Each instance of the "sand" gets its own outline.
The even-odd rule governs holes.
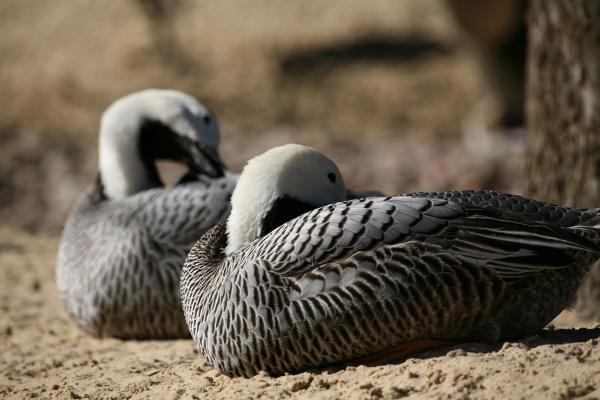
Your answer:
[[[191,340],[157,341],[123,341],[112,339],[95,339],[79,331],[69,319],[61,305],[54,282],[54,269],[58,236],[33,236],[14,230],[0,230],[0,398],[101,399],[201,399],[206,398],[229,399],[279,398],[368,399],[424,398],[455,399],[510,398],[539,399],[600,398],[600,324],[593,324],[577,329],[567,327],[579,323],[572,316],[563,318],[537,335],[514,343],[506,343],[495,346],[473,343],[449,347],[422,354],[398,364],[369,367],[363,366],[321,370],[274,378],[261,374],[251,379],[230,378],[217,372],[196,352]]]
[[[281,143],[298,142],[317,147],[337,162],[349,187],[375,189],[390,193],[481,187],[522,193],[522,136],[482,135],[477,123],[486,113],[472,109],[485,92],[475,58],[441,1],[348,0],[322,1],[312,0],[247,2],[224,0],[217,2],[186,2],[176,20],[179,49],[191,60],[187,72],[165,63],[152,51],[153,35],[135,2],[70,0],[66,1],[3,0],[0,4],[0,88],[0,145],[0,223],[49,233],[33,235],[0,227],[0,398],[90,398],[94,399],[195,398],[419,398],[600,398],[600,324],[585,325],[569,314],[536,337],[493,347],[474,343],[442,349],[393,365],[324,370],[274,378],[263,375],[250,379],[232,379],[218,373],[196,353],[191,340],[130,342],[94,339],[79,331],[64,312],[53,281],[59,227],[77,195],[94,178],[97,167],[97,130],[101,111],[114,99],[131,91],[153,86],[182,89],[199,97],[219,116],[223,135],[222,155],[230,167],[240,169],[247,159]],[[286,73],[281,67],[286,59],[338,43],[342,46],[382,35],[402,47],[419,38],[433,44],[436,50],[400,60],[355,61],[298,75]]]

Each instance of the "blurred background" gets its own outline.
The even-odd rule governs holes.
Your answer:
[[[146,0],[65,1],[3,0],[0,4],[0,222],[33,232],[59,232],[74,199],[96,176],[98,128],[102,111],[118,97],[147,87],[180,89],[197,97],[218,116],[221,128],[223,160],[233,169],[241,169],[247,159],[274,146],[290,142],[304,143],[325,152],[339,165],[349,188],[378,190],[391,194],[413,191],[482,188],[521,193],[523,188],[522,165],[523,140],[522,89],[525,42],[524,7],[521,1],[431,0],[287,0],[236,1]]]

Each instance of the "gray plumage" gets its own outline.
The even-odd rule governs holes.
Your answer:
[[[92,335],[100,337],[112,336],[125,339],[174,338],[190,336],[182,312],[179,291],[179,279],[184,260],[190,248],[208,229],[225,217],[229,210],[229,200],[239,175],[223,171],[220,177],[209,178],[201,170],[209,162],[201,157],[208,157],[215,171],[221,167],[216,150],[218,134],[214,119],[196,100],[180,92],[149,90],[129,95],[115,103],[104,115],[101,136],[107,151],[100,158],[100,174],[97,181],[84,192],[71,210],[62,235],[57,264],[56,279],[59,293],[68,313],[80,328]],[[169,188],[163,188],[153,162],[164,154],[173,160],[185,162],[195,172],[187,175],[182,183]],[[121,164],[115,164],[114,158],[120,155],[126,140],[135,144],[130,152],[123,152]],[[204,149],[207,130],[214,132],[211,149]]]
[[[590,229],[594,227],[600,228],[600,208],[567,208],[516,195],[487,190],[465,190],[461,191],[429,192],[419,192],[402,194],[401,196],[424,197],[448,200],[462,205],[468,208],[472,206],[486,208],[486,207],[497,208],[516,217],[523,217],[536,222],[552,223],[566,228],[597,243],[600,243],[600,229]]]
[[[597,210],[576,210],[557,207],[510,195],[493,194],[488,206],[453,201],[452,196],[470,197],[456,193],[444,195],[413,194],[409,196],[361,199],[331,204],[303,214],[227,256],[222,253],[228,241],[224,222],[219,224],[205,235],[191,250],[184,267],[181,286],[184,312],[197,347],[210,363],[227,375],[251,376],[262,370],[275,374],[298,371],[364,357],[414,339],[427,338],[456,341],[497,341],[534,333],[543,327],[572,302],[583,275],[599,256],[599,246],[587,238],[597,238],[599,228],[590,222],[598,219]]]
[[[179,292],[179,280],[183,263],[189,250],[202,234],[226,216],[228,201],[236,182],[225,177],[219,179],[190,183],[167,189],[151,189],[118,201],[97,201],[95,187],[90,187],[78,201],[71,212],[63,233],[59,253],[57,285],[66,308],[73,320],[85,331],[94,336],[144,339],[151,338],[174,338],[190,336],[182,313]]]

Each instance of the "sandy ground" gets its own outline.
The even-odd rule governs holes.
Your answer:
[[[54,267],[58,238],[53,236],[33,236],[13,230],[0,230],[0,398],[115,399],[135,399],[158,398],[175,399],[220,398],[227,399],[266,398],[315,398],[336,399],[399,398],[480,399],[485,398],[600,399],[600,323],[577,329],[565,327],[559,322],[537,335],[516,343],[506,343],[493,347],[476,343],[450,347],[423,354],[399,364],[370,367],[361,366],[302,373],[274,378],[262,374],[251,379],[232,379],[217,372],[196,353],[191,340],[135,342],[92,338],[79,331],[69,320],[58,298],[54,282]]]
[[[175,64],[167,63],[152,48],[156,38],[134,2],[66,0],[43,3],[35,0],[5,0],[0,3],[0,148],[0,221],[20,228],[0,227],[0,398],[109,398],[337,398],[595,398],[600,399],[600,324],[584,325],[570,314],[536,337],[495,347],[473,344],[441,349],[395,365],[328,370],[274,378],[232,379],[217,373],[196,353],[191,340],[131,342],[92,339],[79,331],[69,320],[58,298],[53,279],[58,233],[74,199],[96,174],[99,113],[116,97],[149,86],[177,88],[198,96],[220,117],[223,138],[222,155],[229,166],[238,170],[251,157],[281,143],[298,142],[317,147],[338,163],[349,187],[376,189],[389,193],[480,187],[521,193],[523,136],[483,134],[481,127],[486,112],[476,107],[485,93],[475,58],[447,12],[444,1],[402,0],[260,1],[172,2],[182,4],[174,22],[174,42],[182,58]],[[351,56],[351,46],[380,38],[392,42],[397,59],[351,57],[337,63],[325,58],[306,70],[285,68],[293,58],[338,47]],[[420,44],[430,49],[411,56],[409,49]],[[47,232],[33,236],[20,230]]]

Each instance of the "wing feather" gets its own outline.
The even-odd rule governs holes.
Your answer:
[[[251,247],[260,249],[257,258],[272,259],[273,255],[268,249],[280,249],[272,268],[283,275],[299,277],[328,263],[342,261],[357,252],[368,255],[369,251],[415,240],[431,243],[444,249],[447,254],[453,257],[462,257],[483,267],[491,268],[502,277],[514,279],[542,271],[573,266],[575,251],[599,252],[598,246],[558,224],[553,225],[547,222],[519,221],[514,215],[497,209],[470,207],[466,208],[454,202],[438,199],[399,196],[388,198],[370,198],[338,203],[312,211],[281,226],[262,239],[265,243]]]

